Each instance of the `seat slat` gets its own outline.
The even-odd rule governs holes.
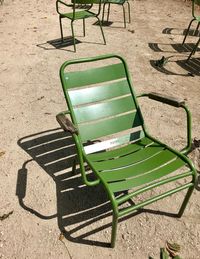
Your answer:
[[[156,143],[148,147],[142,149],[137,152],[135,152],[128,154],[125,156],[110,160],[98,162],[93,162],[93,165],[95,169],[96,167],[98,171],[105,170],[111,170],[117,168],[118,168],[123,165],[123,166],[127,166],[144,160],[154,156],[155,155],[162,151],[163,151],[164,147],[159,145],[159,144]]]
[[[70,98],[71,102],[73,106],[96,102],[121,96],[128,94],[130,94],[130,91],[129,86],[126,80],[122,80],[111,83],[107,83],[104,85],[95,86],[73,90],[68,91]]]
[[[142,125],[138,112],[133,112],[131,113],[116,117],[107,119],[107,120],[98,121],[94,123],[90,124],[79,124],[78,126],[81,138],[83,142],[85,142],[89,140],[99,139],[100,137],[107,136],[113,134],[133,128]]]
[[[86,106],[73,109],[76,116],[76,119],[78,123],[87,122],[104,118],[111,116],[114,116],[123,113],[128,112],[135,109],[135,104],[131,95],[127,97],[101,103]]]
[[[126,146],[116,149],[104,152],[93,154],[88,155],[87,157],[88,157],[90,161],[96,161],[107,160],[112,159],[117,157],[126,155],[130,153],[132,153],[141,149],[142,149],[148,145],[152,144],[153,142],[152,140],[146,137],[139,140],[132,144],[130,144]]]
[[[76,87],[86,86],[99,83],[120,79],[126,77],[125,71],[124,67],[122,63],[117,63],[119,64],[115,64],[102,67],[94,68],[82,71],[71,72],[67,72],[65,73],[65,77],[66,83],[64,87],[68,89]]]
[[[133,164],[127,167],[121,168],[121,166],[118,170],[104,171],[99,173],[104,180],[109,182],[110,181],[116,181],[125,179],[130,177],[134,177],[138,176],[162,166],[166,163],[177,157],[174,153],[168,150],[165,150],[147,160],[139,162],[140,163]]]
[[[176,159],[176,160],[171,162],[171,163],[166,165],[161,168],[155,170],[150,173],[133,179],[129,179],[121,181],[110,183],[109,184],[109,189],[114,192],[118,192],[131,189],[132,188],[145,184],[158,179],[167,175],[177,170],[186,164],[180,159]]]

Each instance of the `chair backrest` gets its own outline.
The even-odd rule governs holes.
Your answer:
[[[60,69],[61,80],[64,93],[71,115],[72,121],[78,129],[80,136],[80,140],[82,144],[87,143],[92,143],[104,139],[104,146],[100,143],[93,144],[94,148],[86,148],[88,153],[101,150],[101,149],[105,148],[105,143],[109,148],[119,145],[138,139],[144,135],[143,128],[143,121],[131,84],[127,67],[125,62],[121,57],[114,55],[107,55],[99,57],[75,60],[65,62]],[[69,71],[70,65],[75,65],[84,63],[84,70]],[[94,63],[99,63],[101,60],[101,66],[93,67]],[[106,61],[112,61],[112,65],[111,63],[105,65]],[[92,67],[85,69],[89,63]]]

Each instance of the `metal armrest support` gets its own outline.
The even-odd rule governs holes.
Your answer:
[[[178,108],[182,108],[185,110],[187,118],[187,144],[180,152],[184,154],[187,154],[191,149],[192,144],[191,123],[192,125],[191,118],[191,114],[184,101],[177,98],[153,92],[149,92],[151,93],[146,93],[138,95],[137,98],[143,97],[147,97],[150,99],[154,100],[170,105]]]
[[[77,134],[78,132],[77,128],[73,125],[73,124],[65,115],[70,113],[68,112],[62,112],[60,113],[56,116],[56,119],[60,125],[63,130],[68,132],[72,134]]]
[[[59,3],[65,5],[63,6],[71,7],[74,5],[72,4],[68,4],[60,0],[57,0],[56,3],[56,10],[58,14],[62,15],[62,14],[59,10]]]

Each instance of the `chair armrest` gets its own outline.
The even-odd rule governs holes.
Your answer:
[[[192,143],[192,138],[191,127],[192,123],[191,114],[184,101],[177,98],[172,97],[165,95],[152,92],[148,93],[146,93],[138,95],[137,98],[142,97],[147,97],[150,99],[151,99],[170,105],[179,108],[181,107],[182,108],[185,110],[187,118],[187,144],[180,152],[184,154],[188,154],[191,149]]]
[[[153,92],[149,92],[151,93],[145,94],[149,99],[152,99],[169,105],[176,107],[182,107],[185,103],[185,101],[174,97],[168,96],[166,95]]]
[[[67,113],[61,112],[63,113],[59,113],[56,117],[56,121],[57,120],[61,127],[64,131],[69,132],[72,134],[77,134],[78,132],[77,128],[73,125],[73,123],[64,115]]]
[[[61,4],[68,7],[72,7],[74,5],[72,4],[68,4],[60,0],[57,0],[56,3],[56,10],[58,14],[62,15],[62,14],[59,10],[59,4]]]

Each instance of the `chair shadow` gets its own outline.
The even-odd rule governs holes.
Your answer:
[[[182,36],[186,35],[187,29],[181,30],[177,28],[166,28],[164,29],[163,29],[162,33],[164,34],[179,35],[184,35]],[[200,37],[200,30],[198,31],[199,30],[190,29],[188,33],[188,36],[193,36]]]
[[[172,55],[168,57],[164,57],[168,60],[168,63],[172,62],[177,64],[180,67],[186,71],[186,73],[178,73],[174,71],[169,70],[166,66],[161,66],[157,65],[158,60],[150,60],[150,63],[152,67],[158,71],[168,75],[190,76],[200,76],[200,58],[191,58],[188,62],[187,60],[187,56],[185,59],[173,61],[170,61],[171,58],[176,57],[176,55]],[[168,53],[180,53],[191,52],[196,44],[191,43],[183,44],[166,44],[160,43],[162,44],[156,43],[148,43],[149,47],[155,52]],[[162,46],[170,46],[176,51],[172,51],[164,50],[162,48]],[[196,51],[196,52],[200,51],[199,47]]]
[[[36,46],[41,48],[45,50],[53,50],[58,49],[67,51],[72,52],[74,52],[74,50],[63,49],[70,46],[73,46],[73,37],[63,37],[64,41],[61,40],[61,38],[56,39],[47,41],[48,42],[37,44]],[[83,42],[77,39],[75,39],[75,44],[78,44]],[[50,47],[50,45],[52,46],[54,47]]]
[[[109,247],[111,243],[96,240],[96,237],[90,237],[93,235],[111,226],[111,223],[104,224],[97,222],[112,215],[110,204],[103,188],[101,185],[94,187],[88,187],[83,184],[80,173],[78,168],[76,174],[72,173],[72,168],[76,154],[75,146],[71,136],[64,132],[59,128],[53,129],[27,136],[18,140],[18,144],[23,150],[29,154],[31,158],[23,163],[22,168],[18,169],[18,174],[16,188],[16,193],[21,207],[38,217],[45,220],[57,218],[58,226],[61,232],[68,241],[88,245],[92,245],[104,247]],[[37,208],[31,208],[23,201],[28,191],[27,184],[28,176],[32,173],[27,169],[27,165],[34,160],[54,181],[56,186],[57,206],[57,213],[53,215],[43,215],[37,211]],[[151,210],[149,209],[140,209],[140,210],[119,220],[121,221],[144,212],[172,217],[177,217],[176,214]],[[97,228],[93,229],[93,223],[97,223]],[[89,177],[93,177],[90,173]]]
[[[172,44],[156,43],[149,43],[148,46],[155,52],[162,52],[166,53],[164,52],[172,53],[179,52],[177,53],[191,52],[195,46],[197,44],[195,43],[187,43],[183,44],[177,43]],[[175,51],[164,50],[160,47],[163,46],[171,46]],[[200,51],[200,48],[197,48],[196,52]]]
[[[187,59],[184,60],[170,61],[175,63],[179,66],[185,70],[186,70],[186,73],[179,73],[172,71],[168,69],[164,66],[157,66],[156,64],[157,60],[150,60],[150,65],[155,69],[158,71],[167,75],[175,75],[189,77],[200,76],[200,58],[191,58],[189,62],[187,62]]]

